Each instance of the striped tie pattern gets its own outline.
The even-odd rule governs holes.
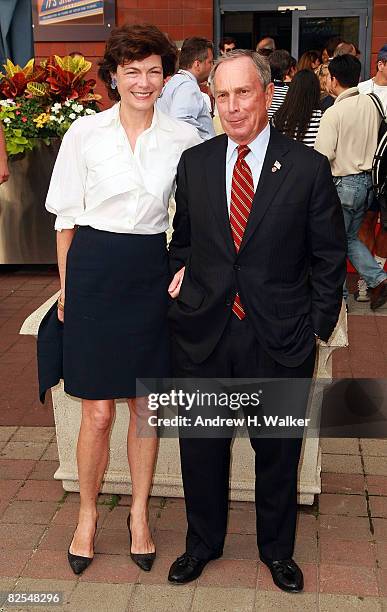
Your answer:
[[[238,145],[238,157],[234,167],[232,179],[230,211],[230,221],[233,239],[236,251],[238,252],[244,235],[254,196],[254,185],[251,170],[245,159],[250,150],[247,145]],[[244,319],[246,315],[238,293],[237,293],[233,304],[232,311],[240,320]]]

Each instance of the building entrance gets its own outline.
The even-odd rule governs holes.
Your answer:
[[[352,42],[360,51],[360,59],[362,63],[362,78],[367,78],[370,61],[371,34],[368,27],[370,7],[368,0],[352,0],[350,9],[349,3],[344,0],[327,0],[324,9],[316,8],[321,6],[321,2],[310,2],[306,5],[292,6],[281,6],[277,3],[271,2],[248,1],[238,2],[234,0],[219,0],[219,13],[215,16],[218,36],[233,36],[237,41],[237,45],[241,48],[255,49],[257,42],[266,35],[274,38],[277,48],[287,49],[297,60],[305,51],[313,49],[323,50],[328,40],[333,37],[338,37],[345,41]]]
[[[237,41],[238,48],[244,48],[255,49],[257,42],[265,36],[269,36],[275,39],[277,48],[282,48],[291,51],[292,37],[292,16],[290,11],[280,13],[277,11],[260,11],[254,12],[250,11],[240,12],[225,12],[222,17],[222,28],[225,36],[233,36]]]

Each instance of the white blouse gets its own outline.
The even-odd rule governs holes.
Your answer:
[[[175,186],[176,169],[181,155],[184,150],[202,142],[196,129],[187,123],[171,118],[155,108],[151,126],[138,137],[133,153],[119,116],[120,102],[100,113],[79,118],[71,126],[64,136],[53,171],[46,201],[46,209],[57,215],[55,230],[70,229],[77,225],[89,225],[94,228],[118,233],[151,234],[162,233],[168,229],[168,203]]]

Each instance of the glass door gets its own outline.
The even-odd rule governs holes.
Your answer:
[[[360,60],[362,64],[361,80],[364,79],[364,69],[366,61],[366,47],[367,9],[345,9],[323,10],[319,9],[306,11],[296,10],[292,11],[292,55],[298,59],[306,50],[317,49],[322,50],[330,38],[337,36],[348,42],[355,44],[361,50]]]

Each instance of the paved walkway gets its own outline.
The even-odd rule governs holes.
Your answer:
[[[58,609],[75,610],[147,611],[248,612],[255,610],[272,611],[307,610],[320,612],[363,610],[369,612],[387,610],[387,441],[355,440],[323,440],[323,491],[313,507],[300,507],[295,555],[305,574],[305,593],[289,596],[276,589],[265,566],[257,562],[254,504],[231,502],[228,532],[223,558],[211,563],[195,583],[181,587],[167,585],[167,572],[172,560],[184,550],[185,513],[182,499],[152,498],[150,504],[151,523],[157,548],[157,559],[150,574],[140,571],[129,559],[126,521],[131,497],[101,495],[99,501],[99,517],[95,560],[84,574],[77,580],[67,564],[66,551],[76,524],[79,502],[78,493],[64,493],[61,483],[52,479],[58,466],[54,427],[0,427],[0,548],[0,590],[13,589],[20,591],[60,590],[70,603]]]
[[[0,273],[0,425],[12,425],[45,426],[54,424],[50,394],[44,407],[39,403],[36,368],[36,343],[33,337],[19,336],[19,330],[25,318],[59,289],[58,275],[54,267],[49,272],[45,267],[41,271],[34,269],[30,271],[25,268],[19,272]]]
[[[131,497],[100,495],[95,559],[84,575],[77,579],[67,565],[66,551],[76,524],[79,494],[64,492],[61,483],[53,479],[58,463],[51,404],[41,407],[37,398],[34,339],[17,336],[22,321],[59,287],[55,271],[25,271],[0,274],[0,591],[11,590],[28,592],[50,590],[63,592],[66,604],[47,609],[74,611],[103,611],[162,612],[167,610],[205,612],[298,611],[345,612],[355,610],[387,612],[387,440],[323,440],[323,491],[312,507],[300,507],[295,556],[305,574],[305,593],[290,596],[276,589],[265,566],[257,562],[254,507],[252,503],[231,502],[228,532],[223,558],[211,563],[195,583],[180,587],[168,585],[166,577],[169,565],[184,549],[185,513],[182,499],[152,498],[150,504],[151,523],[157,548],[157,559],[150,574],[142,573],[130,560],[126,524]],[[333,374],[337,377],[386,377],[387,316],[370,314],[368,306],[354,304],[349,319],[350,348],[335,352]],[[0,603],[0,610],[18,610],[8,606]]]

